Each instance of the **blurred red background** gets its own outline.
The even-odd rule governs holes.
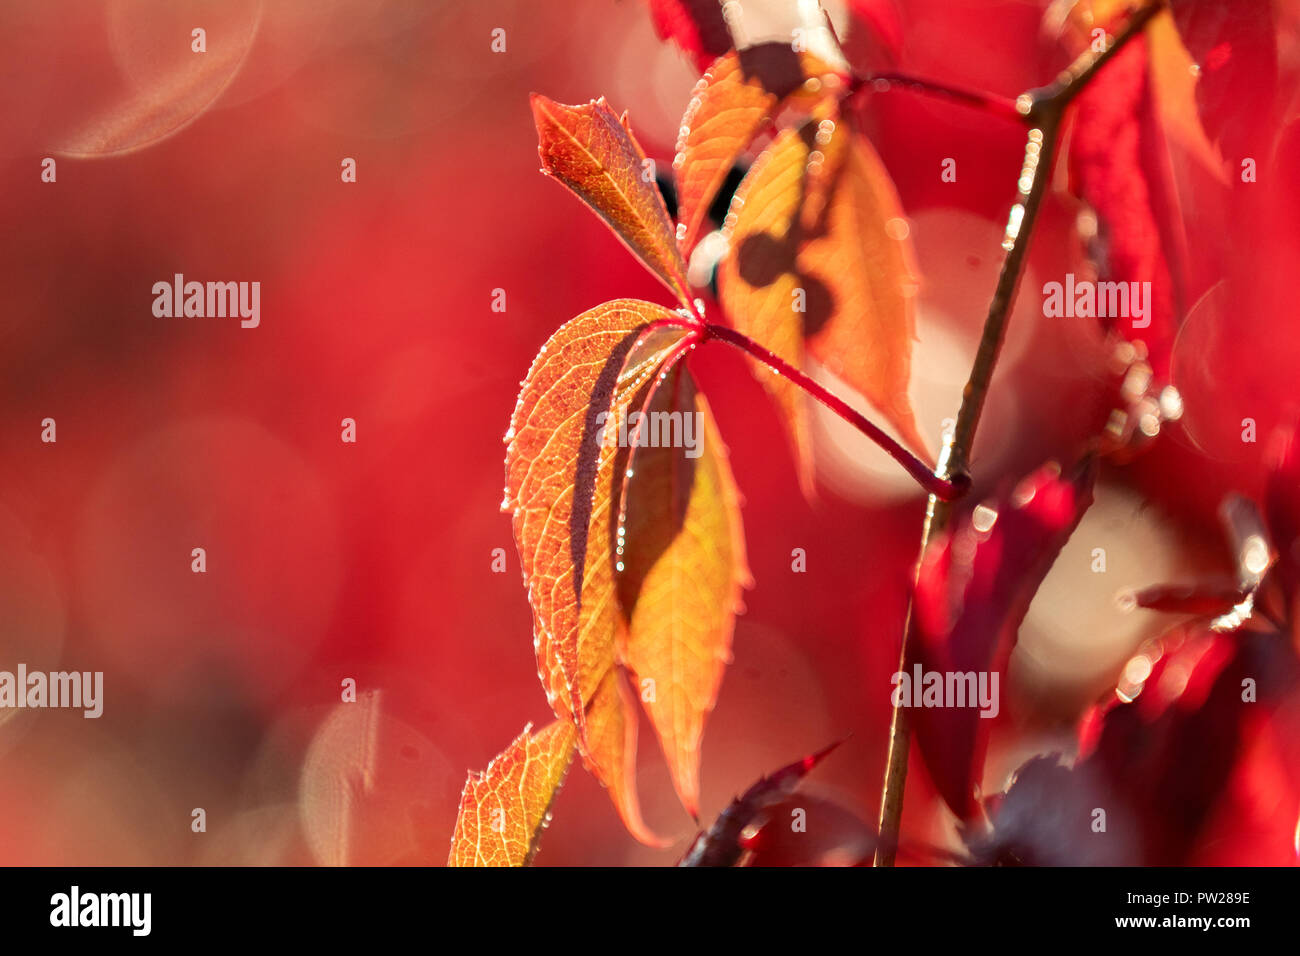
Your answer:
[[[626,0],[408,2],[127,0],[65,5],[9,0],[0,13],[0,215],[8,226],[0,240],[0,668],[104,670],[104,717],[93,722],[72,711],[6,713],[0,725],[0,864],[443,863],[466,770],[480,769],[529,722],[550,719],[533,660],[530,617],[502,499],[503,432],[530,358],[560,322],[611,297],[665,294],[594,217],[539,174],[528,92],[576,103],[605,94],[665,169],[696,72],[686,55],[657,39],[643,4]],[[733,453],[755,581],[703,750],[703,813],[707,819],[760,775],[852,732],[807,786],[872,820],[884,763],[889,692],[925,500],[854,436],[823,420],[817,442],[826,477],[817,502],[802,500],[777,416],[738,354],[706,349],[692,360]],[[1294,176],[1256,206],[1238,195],[1232,245],[1213,266],[1228,274],[1230,252],[1266,279],[1254,302],[1194,312],[1184,355],[1225,359],[1183,388],[1188,414],[1131,467],[1106,470],[1097,501],[1032,608],[1018,655],[1019,685],[995,736],[986,785],[995,789],[1029,752],[1066,744],[1073,721],[1137,644],[1168,622],[1118,610],[1115,593],[1197,570],[1227,568],[1214,511],[1226,490],[1258,491],[1265,435],[1295,409],[1294,249],[1271,209],[1294,200]],[[999,243],[1021,158],[1023,130],[896,91],[867,98],[867,127],[899,187],[925,276],[913,390],[923,431],[935,441],[955,410],[1001,256]],[[975,450],[977,491],[1076,451],[1107,419],[1112,387],[1100,334],[1080,320],[1043,320],[1035,288],[1081,260],[1065,183],[1047,201],[1006,352]],[[898,0],[906,72],[1012,96],[1051,78],[1069,57],[1042,29],[1043,2]],[[644,849],[627,836],[598,785],[574,768],[537,861],[543,864],[668,864],[681,852]],[[180,272],[190,279],[261,281],[261,323],[153,316],[151,285]],[[643,732],[641,795],[650,823],[685,840],[694,828],[676,804],[652,738]],[[904,833],[933,843],[952,836],[920,766],[911,774]],[[1223,206],[1182,166],[1189,236],[1226,243]],[[1256,418],[1262,443],[1242,445],[1237,421]],[[194,26],[207,29],[207,54],[189,50]],[[359,703],[340,704],[340,681],[352,677]],[[943,158],[957,158],[957,183],[939,181]],[[190,572],[192,548],[207,549],[207,573]],[[791,573],[791,549],[807,550],[807,573]],[[340,442],[340,421],[356,419],[357,443]],[[41,442],[42,419],[56,419],[58,443]],[[492,549],[507,550],[508,573],[492,573]],[[357,183],[340,182],[343,158],[356,159]],[[57,160],[57,183],[40,181],[44,157]],[[207,833],[191,832],[191,810],[206,809]],[[1092,573],[1093,548],[1107,549],[1107,573]],[[491,52],[492,29],[506,29],[506,53]],[[507,311],[491,311],[494,289],[505,289]]]

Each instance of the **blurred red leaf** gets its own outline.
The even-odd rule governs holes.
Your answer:
[[[848,808],[834,801],[805,792],[797,792],[766,808],[764,821],[751,836],[747,832],[741,841],[746,852],[745,865],[755,867],[831,866],[854,866],[870,864],[877,844],[875,828]],[[795,827],[796,819],[802,822],[801,826]]]
[[[1181,279],[1183,273],[1178,206],[1172,188],[1160,117],[1149,74],[1146,37],[1139,37],[1118,53],[1076,100],[1069,143],[1070,189],[1090,204],[1096,212],[1099,227],[1092,252],[1101,281],[1150,282],[1149,314],[1138,325],[1126,316],[1114,320],[1115,330],[1124,338],[1144,341],[1155,376],[1167,382],[1173,337],[1183,310]]]
[[[1062,477],[1054,466],[1043,466],[996,504],[996,515],[978,509],[932,543],[922,561],[916,585],[914,607],[916,627],[915,660],[925,674],[999,674],[999,681],[1020,625],[1033,596],[1092,500],[1096,461],[1086,458],[1070,477]],[[954,813],[965,820],[976,813],[975,786],[978,782],[988,738],[988,724],[974,701],[964,706],[915,707],[913,713],[916,742],[938,790]],[[920,697],[920,687],[911,692]]]
[[[1231,544],[1235,578],[1209,580],[1187,585],[1174,584],[1145,587],[1134,595],[1136,606],[1157,611],[1192,614],[1200,618],[1210,618],[1215,629],[1222,631],[1234,630],[1250,618],[1252,610],[1269,596],[1260,590],[1276,558],[1270,543],[1269,530],[1254,503],[1239,494],[1227,495],[1220,507],[1220,515],[1226,537]]]
[[[879,63],[893,63],[899,58],[903,43],[903,29],[901,17],[893,0],[849,0],[850,26],[845,42],[846,57],[858,68],[865,71]]]
[[[1296,603],[1300,598],[1300,427],[1294,426],[1273,437],[1272,462],[1265,490],[1265,515],[1272,544],[1278,555],[1277,574],[1284,592],[1287,610],[1296,616]]]
[[[1173,0],[1171,6],[1173,18],[1186,46],[1200,68],[1195,97],[1206,130],[1212,140],[1221,143],[1226,155],[1238,162],[1243,156],[1267,157],[1273,138],[1273,110],[1278,84],[1278,48],[1273,5],[1269,2],[1225,2],[1221,0]]]
[[[1270,720],[1284,701],[1294,700],[1300,674],[1293,647],[1278,632],[1219,634],[1199,628],[1179,629],[1144,647],[1124,668],[1120,686],[1108,701],[1091,710],[1080,724],[1080,765],[1103,781],[1110,795],[1108,815],[1135,829],[1144,865],[1183,865],[1197,843],[1201,830],[1224,790],[1227,780],[1258,720]]]
[[[713,60],[731,50],[733,43],[730,32],[723,16],[721,0],[649,0],[650,11],[657,33],[661,39],[674,41],[694,58],[698,69],[703,72]]]
[[[1136,593],[1134,599],[1138,607],[1159,612],[1191,614],[1198,616],[1217,616],[1228,612],[1248,596],[1234,581],[1225,580],[1220,582],[1208,582],[1192,585],[1160,585],[1144,588]]]

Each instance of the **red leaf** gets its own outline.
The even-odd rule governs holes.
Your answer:
[[[1274,437],[1273,460],[1265,491],[1265,513],[1272,543],[1278,554],[1277,571],[1289,609],[1300,597],[1300,425]]]
[[[1227,495],[1219,508],[1226,536],[1231,543],[1236,571],[1235,580],[1212,580],[1189,585],[1161,585],[1144,588],[1133,596],[1137,606],[1156,611],[1193,614],[1198,617],[1218,619],[1211,622],[1217,631],[1232,630],[1244,623],[1260,597],[1259,589],[1275,559],[1268,541],[1268,530],[1257,508],[1249,499],[1235,493]]]
[[[1148,70],[1146,37],[1138,37],[1118,53],[1076,100],[1069,144],[1070,189],[1090,204],[1098,216],[1098,232],[1092,254],[1097,263],[1099,281],[1150,282],[1150,314],[1139,320],[1134,317],[1113,319],[1116,331],[1125,338],[1146,342],[1151,367],[1159,379],[1168,380],[1169,357],[1177,321],[1182,316],[1181,288],[1174,286],[1182,274],[1177,201],[1170,185],[1166,148]]]
[[[922,687],[911,688],[917,666],[925,676],[937,672],[946,683],[949,674],[989,673],[989,688],[996,673],[999,682],[1019,626],[1039,585],[1091,502],[1096,462],[1086,458],[1071,477],[1062,477],[1054,466],[1042,467],[996,505],[996,516],[979,508],[929,546],[917,577],[914,605],[917,640],[913,673],[895,676],[896,699],[910,690],[912,704],[922,697]],[[977,703],[968,701],[966,706],[915,706],[913,714],[917,745],[941,795],[959,818],[970,818],[977,809],[974,792],[981,771],[988,735],[988,720],[982,717]]]
[[[1272,3],[1216,0],[1173,0],[1172,15],[1187,48],[1201,70],[1195,97],[1207,133],[1215,142],[1220,142],[1226,155],[1236,162],[1243,156],[1266,156],[1272,137],[1272,113],[1278,85],[1278,56],[1276,27]]]
[[[875,828],[848,808],[834,801],[806,792],[797,792],[766,808],[766,819],[751,836],[748,832],[740,840],[746,852],[745,865],[753,867],[832,866],[870,865],[877,843]],[[806,824],[806,828],[791,825],[800,817]]]
[[[903,43],[903,31],[901,18],[893,0],[849,0],[850,24],[848,34],[844,39],[844,49],[846,57],[860,73],[868,73],[896,63],[900,56]]]
[[[1080,766],[1104,782],[1111,796],[1107,804],[1111,820],[1137,829],[1144,865],[1182,865],[1222,793],[1234,765],[1241,756],[1255,720],[1268,718],[1286,698],[1294,699],[1300,673],[1295,654],[1285,638],[1277,633],[1216,634],[1199,629],[1179,630],[1143,648],[1124,668],[1121,685],[1110,700],[1092,711],[1080,725]],[[1251,679],[1254,694],[1248,700],[1244,682]]]
[[[779,802],[794,790],[805,775],[843,741],[837,741],[818,752],[786,766],[758,781],[733,801],[719,816],[711,827],[697,836],[678,865],[682,867],[703,867],[734,866],[740,861],[745,851],[742,845],[742,834],[746,828],[761,822],[767,809]]]
[[[1192,585],[1161,585],[1144,588],[1135,594],[1134,599],[1138,607],[1161,612],[1216,617],[1229,611],[1247,597],[1249,592],[1241,589],[1236,583],[1226,580]]]

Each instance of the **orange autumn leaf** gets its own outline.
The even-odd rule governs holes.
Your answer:
[[[529,863],[536,851],[538,838],[548,821],[551,804],[563,781],[573,756],[575,735],[570,721],[559,720],[532,734],[530,724],[482,773],[470,772],[464,788],[452,840],[448,866],[523,866]]]
[[[585,708],[615,658],[615,630],[619,623],[610,554],[613,512],[621,492],[621,460],[627,451],[601,439],[603,415],[618,419],[656,373],[662,361],[693,333],[680,316],[662,306],[627,298],[609,302],[580,315],[557,330],[539,352],[523,384],[507,435],[505,510],[510,510],[530,606],[534,613],[534,638],[540,678],[554,713],[577,723],[580,747],[585,746]]]
[[[926,453],[908,397],[918,278],[906,225],[893,183],[875,151],[846,121],[827,118],[781,133],[756,162],[737,191],[724,228],[731,247],[719,268],[720,300],[733,326],[797,367],[811,355],[864,396],[917,452]],[[781,408],[789,429],[805,490],[809,487],[812,468],[807,431],[805,399],[794,384],[763,369],[758,374]]]
[[[786,237],[797,219],[804,173],[803,166],[795,161],[800,153],[800,133],[786,129],[757,160],[736,193],[723,230],[732,246],[719,264],[717,276],[720,303],[732,325],[795,367],[805,366],[804,332],[799,314],[792,311],[791,303],[800,279],[793,270],[795,251],[784,246],[789,241],[797,241],[797,236]],[[812,457],[805,394],[786,379],[772,375],[769,370],[756,368],[755,374],[775,400],[789,432],[801,485],[809,495],[812,490]],[[745,200],[756,184],[775,198],[764,204],[749,205]],[[759,259],[778,258],[784,264],[760,273],[752,266]],[[769,255],[758,256],[760,242],[774,247]],[[738,253],[743,247],[748,249],[743,258]]]
[[[684,253],[691,249],[713,199],[736,160],[794,93],[809,101],[832,95],[842,81],[827,65],[809,54],[796,54],[789,44],[772,42],[730,52],[712,64],[698,82],[682,121],[673,168],[678,200],[678,240]]]
[[[563,105],[539,94],[532,94],[531,103],[538,134],[542,171],[558,180],[596,212],[625,244],[668,287],[685,307],[693,309],[693,301],[685,275],[686,269],[676,243],[672,223],[645,156],[627,124],[626,114],[620,118],[602,97],[584,105]]]
[[[906,222],[894,184],[876,151],[846,123],[841,122],[822,148],[828,176],[824,235],[814,226],[811,239],[798,258],[811,274],[825,276],[833,291],[832,311],[822,326],[806,336],[813,357],[866,397],[899,432],[904,442],[923,455],[927,446],[917,430],[908,392],[919,276]]]
[[[587,768],[608,791],[611,801],[629,833],[643,844],[654,847],[665,847],[670,841],[656,835],[642,819],[636,784],[638,717],[635,697],[630,691],[621,668],[616,665],[609,668],[589,705],[587,714],[588,742],[584,757]]]
[[[658,391],[674,365],[706,334],[682,277],[684,268],[662,200],[645,173],[644,156],[625,125],[600,99],[584,107],[566,107],[536,95],[533,100],[545,168],[594,208],[643,262],[670,286],[687,308],[677,312],[653,303],[627,299],[606,303],[568,322],[541,348],[524,382],[507,436],[505,511],[510,511],[534,622],[534,640],[540,679],[556,716],[573,723],[577,748],[590,772],[603,784],[630,834],[650,845],[664,844],[642,820],[636,787],[637,705],[628,685],[630,655],[641,670],[662,675],[671,706],[650,712],[684,802],[696,814],[699,740],[725,666],[740,583],[745,577],[736,492],[711,417],[705,426],[708,456],[700,473],[700,492],[690,496],[691,533],[722,530],[725,541],[676,543],[672,495],[654,496],[660,469],[669,483],[694,474],[650,452],[645,464],[644,495],[634,491],[634,439],[628,442],[628,413],[659,407]],[[695,562],[714,599],[704,632],[693,632],[705,650],[696,665],[682,665],[681,642],[692,626],[677,619],[694,608],[662,590],[678,562]],[[674,558],[662,567],[646,564],[631,593],[620,594],[615,562],[631,539],[655,548],[661,526],[674,532],[661,540]],[[672,401],[689,393],[691,425],[709,412],[690,392],[673,391]],[[628,537],[622,509],[630,496],[638,502],[637,523]],[[719,553],[706,557],[695,553],[711,545]]]
[[[622,657],[641,692],[641,700],[658,735],[677,793],[688,812],[698,819],[700,746],[705,720],[714,705],[730,653],[735,614],[739,608],[742,587],[749,585],[738,494],[722,440],[709,408],[684,367],[678,366],[662,381],[647,405],[632,455],[620,525],[627,530],[619,555],[618,592],[628,626]]]

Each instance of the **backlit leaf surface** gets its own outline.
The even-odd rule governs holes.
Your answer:
[[[633,137],[624,116],[620,118],[603,98],[582,105],[566,106],[534,93],[530,99],[538,132],[543,172],[556,178],[595,211],[643,263],[668,286],[683,305],[691,309],[692,298],[685,275],[685,267],[676,244],[673,225],[641,147]]]
[[[871,145],[845,122],[828,116],[796,130],[784,130],[756,162],[738,190],[724,229],[731,247],[719,269],[720,298],[730,323],[792,364],[802,366],[809,354],[866,397],[914,450],[925,453],[908,396],[918,280],[906,222],[890,177]],[[757,373],[780,406],[791,434],[806,489],[811,469],[804,399],[795,385],[763,368]]]
[[[536,850],[538,837],[546,822],[553,799],[564,779],[574,753],[575,733],[571,721],[559,720],[534,733],[530,726],[481,773],[471,772],[464,788],[448,861],[448,866],[522,866],[530,862]]]
[[[534,633],[540,678],[555,714],[577,721],[580,745],[585,737],[585,708],[614,660],[615,631],[619,623],[609,549],[612,538],[612,517],[620,497],[621,475],[616,462],[627,450],[602,440],[602,415],[620,418],[655,374],[659,365],[691,332],[680,317],[663,306],[637,300],[615,300],[581,315],[562,326],[540,350],[523,384],[507,435],[505,510],[510,510],[528,596],[534,613]]]
[[[738,493],[728,464],[727,453],[709,408],[683,365],[670,371],[647,406],[640,434],[653,445],[634,448],[623,512],[626,535],[619,554],[618,591],[628,626],[623,661],[635,677],[640,696],[661,743],[678,794],[689,814],[698,815],[700,747],[705,718],[713,707],[729,656],[734,621],[749,574],[746,565]],[[695,448],[683,447],[685,435],[693,436]]]
[[[733,164],[788,99],[816,100],[839,89],[841,81],[827,65],[808,54],[796,54],[788,43],[767,43],[726,54],[711,65],[696,86],[682,121],[674,166],[682,249],[689,250],[694,244],[707,211]]]

